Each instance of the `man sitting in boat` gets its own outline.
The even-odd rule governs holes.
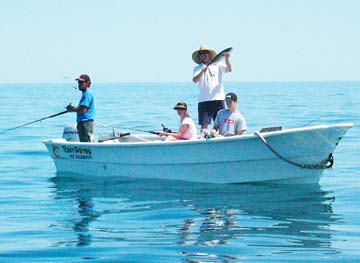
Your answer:
[[[177,102],[173,109],[176,110],[180,118],[179,125],[179,131],[175,133],[173,131],[172,133],[160,131],[156,133],[160,136],[166,136],[166,141],[185,140],[190,140],[197,139],[197,130],[195,125],[193,121],[190,117],[187,110],[187,104],[184,102]]]
[[[237,109],[237,105],[238,101],[236,93],[230,92],[225,97],[227,108],[219,111],[214,123],[214,127],[210,132],[210,134],[216,136],[218,131],[221,136],[228,136],[241,135],[245,132],[247,128],[245,118],[241,115]]]

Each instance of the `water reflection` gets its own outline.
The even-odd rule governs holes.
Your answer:
[[[220,246],[229,245],[241,251],[251,251],[262,256],[280,253],[292,253],[302,251],[319,250],[326,254],[336,253],[335,249],[331,248],[331,232],[328,227],[337,220],[332,211],[332,203],[334,199],[330,193],[321,190],[320,185],[315,185],[303,187],[297,186],[251,185],[230,185],[226,187],[211,186],[206,196],[193,195],[186,205],[202,215],[202,219],[197,223],[195,218],[190,218],[184,221],[179,240],[180,244],[196,246]],[[200,262],[210,260],[210,262],[227,262],[228,257],[240,257],[234,254],[221,255],[221,261],[219,255],[198,253],[182,251],[189,256],[191,262]]]
[[[302,251],[317,250],[326,254],[337,253],[331,246],[331,236],[330,225],[337,221],[332,211],[333,195],[322,190],[319,185],[296,186],[256,185],[227,185],[199,184],[158,180],[113,179],[97,182],[86,180],[81,181],[58,175],[52,179],[57,200],[71,202],[77,205],[77,215],[70,214],[68,219],[77,238],[76,245],[86,246],[94,242],[113,242],[120,246],[136,245],[141,246],[163,246],[169,245],[175,248],[180,257],[189,262],[236,262],[244,255],[270,255],[280,253],[292,253]],[[114,221],[115,216],[118,221]]]
[[[88,228],[91,221],[95,220],[98,216],[98,214],[94,211],[93,207],[94,205],[91,199],[92,198],[84,197],[80,197],[77,199],[78,203],[78,212],[81,217],[81,218],[75,221],[74,222],[73,228],[76,233],[78,233],[78,239],[77,246],[85,246],[90,245],[91,241],[91,236],[90,232]]]

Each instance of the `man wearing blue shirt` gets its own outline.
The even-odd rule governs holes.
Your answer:
[[[75,107],[70,104],[66,107],[67,111],[72,112],[77,112],[77,130],[80,142],[94,142],[94,127],[95,105],[95,100],[92,93],[89,90],[91,83],[90,77],[86,74],[82,74],[75,80],[78,81],[78,87],[82,94],[81,98],[77,107]]]

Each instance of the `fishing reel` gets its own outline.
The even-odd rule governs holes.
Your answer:
[[[202,129],[201,132],[201,138],[203,138],[207,140],[210,139],[215,138],[215,137],[214,135],[210,133],[210,131],[206,129]]]
[[[163,131],[167,133],[172,133],[172,130],[168,128],[162,124],[160,125],[163,127]]]

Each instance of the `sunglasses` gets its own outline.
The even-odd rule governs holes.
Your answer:
[[[209,52],[199,52],[199,56],[205,56],[209,54]]]

